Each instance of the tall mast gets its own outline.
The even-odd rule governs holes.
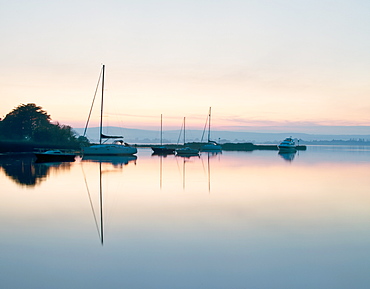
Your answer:
[[[160,141],[161,147],[162,145],[162,113],[161,115],[161,130]]]
[[[209,109],[209,116],[208,123],[209,127],[208,134],[208,142],[210,142],[210,130],[211,116],[211,106]]]
[[[185,132],[185,116],[184,119],[184,146],[185,144],[185,139],[186,141]]]
[[[105,65],[103,65],[102,70],[102,90],[101,105],[101,109],[100,126],[100,135],[99,142],[101,145],[102,141],[102,134],[103,118],[103,105],[104,89],[104,83],[105,69]]]

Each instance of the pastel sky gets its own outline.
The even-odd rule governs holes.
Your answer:
[[[102,1],[82,0],[45,1],[41,0],[0,0],[0,60],[0,93],[1,97],[0,118],[22,103],[35,103],[43,107],[55,121],[75,127],[84,127],[102,64],[106,64],[105,124],[136,128],[156,129],[159,125],[159,116],[163,113],[165,129],[179,129],[184,116],[189,127],[203,129],[210,105],[212,109],[212,124],[215,130],[229,128],[247,131],[252,128],[321,125],[370,126],[370,1],[364,0],[341,1],[337,0],[176,0],[168,1],[134,0],[106,0]],[[92,125],[99,123],[96,116]]]

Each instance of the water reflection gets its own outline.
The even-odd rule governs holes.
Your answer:
[[[167,158],[168,154],[169,155],[171,154],[156,153],[152,153],[151,157],[158,157],[159,159],[159,179],[160,189],[162,189],[163,179],[163,158]],[[172,153],[171,155],[173,155]]]
[[[195,158],[200,158],[200,155],[198,154],[182,154],[180,155],[176,155],[176,158],[182,158],[186,159]]]
[[[222,151],[218,152],[208,152],[207,155],[207,167],[208,185],[208,191],[210,194],[211,190],[211,164],[210,159],[220,157],[220,156],[222,153]]]
[[[6,175],[16,183],[20,185],[25,186],[33,187],[41,183],[50,173],[54,169],[70,170],[71,164],[69,163],[35,163],[35,158],[30,155],[26,156],[8,157],[4,157],[0,158],[0,166],[4,171]]]
[[[104,232],[103,211],[103,191],[102,186],[102,162],[99,162],[99,202],[100,222],[100,227],[97,217],[96,211],[94,207],[89,187],[85,172],[83,172],[87,191],[92,212],[99,237],[100,241],[103,246],[104,242]]]
[[[294,159],[297,152],[298,151],[286,152],[279,151],[279,156],[280,156],[285,160],[289,162],[292,162]]]
[[[149,150],[140,150],[138,156],[140,162],[134,167],[134,161],[119,169],[113,163],[86,161],[73,163],[67,173],[54,174],[39,186],[30,190],[18,186],[5,175],[2,161],[0,176],[2,183],[0,211],[2,282],[4,288],[131,288],[176,288],[199,288],[200,283],[205,288],[244,288],[247,279],[249,288],[303,288],[325,289],[330,288],[366,288],[370,281],[366,265],[370,259],[370,235],[369,190],[370,152],[324,150],[317,148],[300,154],[288,165],[276,151],[231,152],[215,155],[202,153],[200,158],[152,157]],[[163,169],[163,188],[158,189],[159,168]],[[85,171],[89,194],[87,195],[81,168]],[[182,189],[183,176],[186,177],[186,190]]]
[[[208,190],[209,193],[211,190],[211,159],[215,159],[220,157],[222,153],[220,152],[203,152],[199,155],[180,155],[176,156],[174,155],[170,156],[162,154],[152,154],[151,157],[156,157],[159,161],[159,186],[162,190],[163,182],[164,177],[167,183],[168,181],[173,180],[173,176],[169,176],[168,174],[164,174],[164,170],[168,172],[172,170],[172,164],[175,159],[177,166],[177,168],[181,176],[182,187],[184,190],[186,186],[187,172],[193,173],[193,176],[197,178],[201,177],[202,183],[204,180],[203,178],[204,174],[207,178]],[[167,164],[164,169],[164,163],[165,158]],[[198,169],[203,167],[203,173]],[[191,164],[192,168],[186,168]]]
[[[133,156],[83,156],[82,160],[84,161],[88,161],[102,163],[111,163],[113,166],[118,167],[124,167],[122,166],[127,165],[131,162],[135,163],[136,166],[136,164],[137,156],[131,155]]]
[[[99,237],[102,246],[104,243],[104,222],[103,217],[104,205],[103,207],[104,196],[103,187],[104,175],[114,172],[121,172],[123,167],[131,163],[136,165],[137,156],[90,156],[82,158],[81,166],[83,173],[86,188],[88,195],[89,201],[95,224]],[[88,178],[85,172],[84,167],[84,162],[89,163],[95,163],[93,167],[96,169],[95,164],[98,164],[99,181],[98,185],[96,182],[96,178]],[[97,185],[99,198],[99,207],[97,210],[94,206],[93,197],[91,191],[96,191],[97,190],[90,190],[91,186],[90,181],[93,185],[92,189]],[[109,165],[112,165],[114,169],[109,168]]]

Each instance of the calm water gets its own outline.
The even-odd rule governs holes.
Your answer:
[[[0,159],[1,200],[0,205],[0,280],[1,288],[147,288],[170,289],[297,288],[369,288],[370,278],[370,148],[348,147],[309,147],[307,151],[300,152],[292,156],[282,156],[275,151],[233,152],[189,158],[151,156],[151,149],[140,149],[137,158],[93,159],[60,164],[36,164],[30,159]]]

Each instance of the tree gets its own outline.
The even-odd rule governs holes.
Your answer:
[[[0,134],[3,139],[22,141],[31,141],[39,143],[43,143],[66,146],[77,146],[81,143],[86,141],[82,139],[78,139],[74,131],[70,126],[59,124],[58,122],[55,124],[51,123],[50,115],[39,106],[33,103],[21,104],[10,112],[0,123]]]
[[[17,107],[7,114],[2,123],[1,127],[3,136],[10,139],[21,140],[33,140],[35,132],[46,128],[50,125],[50,117],[42,108],[33,103],[27,104],[22,104]]]

